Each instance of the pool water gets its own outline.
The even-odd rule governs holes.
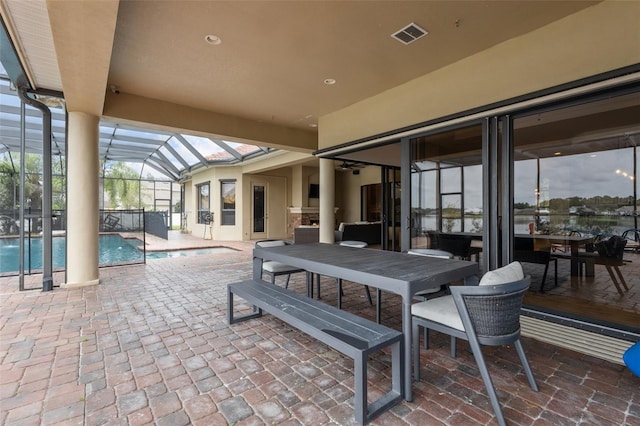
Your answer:
[[[118,235],[99,235],[99,266],[103,266],[127,263],[144,263],[144,252],[138,248],[143,244],[139,239],[125,239]],[[0,273],[19,273],[19,238],[1,238],[0,243]],[[213,247],[209,248],[166,251],[146,252],[146,259],[159,259],[195,255],[235,252],[236,250],[226,247]],[[38,237],[30,240],[31,246],[27,248],[28,240],[25,239],[25,258],[24,267],[26,271],[42,270],[42,239]],[[64,268],[66,257],[66,237],[52,237],[52,263],[54,269]],[[29,264],[29,257],[32,259]]]
[[[226,247],[214,247],[210,248],[194,249],[190,249],[167,251],[159,251],[153,252],[147,251],[146,254],[147,259],[154,259],[171,258],[194,255],[206,254],[210,254],[227,253],[234,252],[237,250]]]
[[[142,263],[144,259],[144,253],[137,248],[142,242],[137,239],[125,239],[118,235],[99,235],[99,265],[104,266],[112,264],[137,262]],[[0,242],[0,273],[19,272],[19,238],[2,238]],[[25,238],[25,245],[24,266],[25,270],[42,270],[42,238],[30,238],[30,248]],[[54,269],[65,267],[66,255],[66,237],[52,237],[52,265]]]

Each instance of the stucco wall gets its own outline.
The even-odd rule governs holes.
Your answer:
[[[338,222],[355,222],[361,220],[361,186],[380,182],[380,168],[375,166],[369,166],[360,170],[360,174],[356,175],[349,171],[341,172],[336,172],[336,205],[339,209],[336,215]]]
[[[547,26],[503,43],[432,73],[323,117],[319,121],[319,149],[326,148],[373,135],[467,110],[635,64],[640,62],[640,1],[605,1]]]
[[[212,225],[213,240],[242,240],[242,223],[243,201],[241,196],[242,184],[242,171],[241,167],[213,167],[194,175],[192,181],[188,183],[185,192],[185,206],[187,214],[188,228],[194,236],[204,237],[205,225],[197,223],[197,201],[198,194],[195,189],[198,184],[210,182],[210,209],[214,216],[214,221]],[[236,226],[220,226],[221,208],[220,179],[236,179]],[[207,239],[209,237],[207,229]]]

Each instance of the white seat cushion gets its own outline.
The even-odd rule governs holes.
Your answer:
[[[409,249],[408,254],[418,255],[428,257],[433,257],[442,258],[453,259],[454,255],[449,252],[443,250],[433,249],[416,249]]]
[[[436,288],[432,288],[425,290],[421,291],[417,293],[416,292],[416,296],[425,295],[436,293],[441,291],[442,289],[442,287],[434,287]]]
[[[341,241],[338,245],[345,246],[359,248],[364,248],[368,246],[369,245],[365,242],[359,241]]]
[[[294,271],[300,269],[289,265],[283,264],[279,262],[273,261],[263,261],[263,270],[268,272],[275,273],[281,273],[290,271]]]
[[[524,273],[521,264],[518,262],[512,262],[510,264],[498,269],[485,273],[478,285],[496,285],[509,283],[521,280],[524,278]]]
[[[454,301],[451,295],[445,296],[413,304],[411,309],[412,315],[417,316],[437,322],[459,330],[464,331],[463,325]]]
[[[264,248],[272,247],[283,246],[285,245],[285,242],[281,240],[278,240],[274,241],[262,241],[257,243],[258,246]]]

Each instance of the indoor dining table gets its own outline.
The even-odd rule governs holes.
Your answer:
[[[479,270],[477,262],[417,256],[404,253],[364,248],[355,248],[326,243],[313,243],[311,244],[289,245],[273,247],[254,247],[254,258],[253,271],[254,279],[260,280],[263,260],[271,260],[304,269],[310,273],[333,277],[375,287],[381,290],[399,295],[402,299],[402,330],[404,337],[404,355],[403,372],[404,398],[408,401],[412,401],[411,358],[411,332],[412,328],[411,305],[415,294],[421,291],[462,279],[467,283],[475,282]]]

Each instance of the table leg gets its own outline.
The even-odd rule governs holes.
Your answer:
[[[411,402],[412,400],[412,365],[411,361],[412,353],[412,338],[411,340],[412,332],[411,301],[411,297],[407,300],[403,299],[403,335],[405,348],[404,353],[404,396],[405,400]]]
[[[571,276],[579,276],[580,274],[579,268],[580,268],[579,262],[578,259],[578,245],[572,243],[570,248],[571,256],[571,273],[570,271]]]
[[[313,273],[312,273],[308,271],[306,273],[307,296],[307,297],[312,298],[313,298]]]

